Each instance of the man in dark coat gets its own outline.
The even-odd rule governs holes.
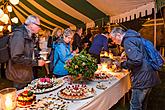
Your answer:
[[[80,28],[77,28],[76,32],[73,37],[72,50],[73,51],[81,52],[83,48],[83,46],[81,36],[83,31],[82,27],[78,27]]]
[[[24,24],[14,30],[13,35],[10,42],[10,51],[11,57],[8,64],[6,71],[6,76],[9,80],[13,81],[14,87],[17,87],[15,88],[20,89],[24,87],[29,83],[32,81],[33,74],[32,69],[33,66],[37,66],[37,62],[39,66],[43,66],[44,65],[44,61],[43,60],[39,60],[39,63],[34,57],[34,43],[31,35],[37,33],[40,29],[40,21],[38,17],[36,16],[31,15],[26,19],[25,24]]]
[[[147,98],[150,92],[152,87],[160,83],[160,78],[159,80],[158,72],[153,69],[146,59],[144,47],[141,40],[140,35],[139,33],[135,31],[130,29],[126,31],[119,27],[113,29],[110,35],[111,35],[112,39],[115,43],[120,45],[124,47],[127,57],[127,61],[125,61],[121,63],[121,67],[131,70],[131,74],[130,72],[132,83],[132,94],[130,104],[130,110],[145,110],[146,108],[147,102]]]
[[[108,49],[108,42],[109,32],[106,31],[101,34],[96,35],[89,50],[89,53],[94,57],[97,59],[97,62],[99,65],[100,61],[100,55],[101,51],[108,51],[106,52],[110,51]]]

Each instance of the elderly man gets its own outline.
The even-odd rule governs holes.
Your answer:
[[[44,61],[42,60],[37,61],[34,57],[34,43],[31,35],[37,33],[40,29],[40,21],[38,17],[37,16],[29,15],[24,24],[14,30],[13,35],[10,42],[10,51],[11,57],[8,64],[6,71],[6,76],[9,80],[13,81],[14,87],[18,88],[16,89],[21,89],[27,85],[27,83],[31,82],[32,80],[33,74],[32,67],[35,66],[42,66],[44,65]]]
[[[132,88],[132,94],[130,104],[130,110],[145,110],[146,108],[147,103],[147,98],[150,92],[152,87],[160,83],[160,80],[157,71],[154,70],[148,62],[146,58],[146,54],[143,53],[145,53],[144,46],[143,44],[139,33],[135,31],[130,29],[126,31],[119,27],[117,27],[112,30],[110,34],[112,38],[112,39],[115,43],[120,45],[124,47],[126,53],[127,59],[128,60],[121,63],[121,67],[131,70]]]

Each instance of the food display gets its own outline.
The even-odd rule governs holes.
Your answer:
[[[67,110],[68,108],[68,104],[71,102],[68,102],[63,99],[59,98],[56,96],[55,96],[51,95],[53,96],[44,97],[40,99],[39,99],[32,104],[31,103],[30,107],[27,107],[31,110],[31,109],[34,110]]]
[[[83,85],[77,84],[73,85],[71,85],[67,86],[59,91],[58,94],[58,96],[64,99],[73,100],[79,100],[89,98],[94,96],[95,95],[95,91],[94,88],[86,87],[88,86],[81,84]]]
[[[63,79],[49,78],[38,78],[40,79],[36,79],[31,82],[32,83],[27,85],[29,86],[26,87],[26,89],[30,89],[32,92],[37,93],[43,93],[51,91],[60,87],[64,84],[64,83]]]
[[[104,89],[103,90],[107,88],[107,86],[105,84],[98,82],[96,86],[96,88],[100,89]]]
[[[35,93],[34,95],[32,91],[24,90],[26,91],[21,92],[23,93],[18,94],[17,101],[17,106],[19,107],[23,107],[30,106],[36,99]]]
[[[99,70],[95,72],[94,77],[92,80],[95,81],[108,81],[111,76],[112,78],[112,75],[111,74],[106,72],[107,71],[101,71]]]

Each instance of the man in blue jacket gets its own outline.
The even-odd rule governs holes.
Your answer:
[[[96,35],[89,50],[89,53],[94,57],[97,59],[97,62],[99,65],[100,61],[100,54],[102,50],[105,51],[109,52],[108,51],[108,42],[109,32],[105,31],[101,34]]]
[[[116,27],[118,28],[114,28],[111,32],[110,35],[112,39],[115,43],[120,45],[124,47],[127,57],[127,61],[122,62],[120,66],[126,69],[132,70],[131,71],[132,89],[132,94],[130,104],[130,110],[145,110],[147,106],[147,96],[148,96],[150,92],[152,87],[160,83],[160,78],[159,80],[158,72],[154,70],[145,58],[146,58],[144,52],[145,54],[145,51],[140,37],[140,33],[137,32],[133,30],[130,30],[130,29],[126,31],[119,27]]]

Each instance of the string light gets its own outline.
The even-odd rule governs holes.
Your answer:
[[[10,13],[13,11],[12,6],[13,5],[17,5],[19,2],[19,0],[0,0],[0,3],[1,1],[3,5],[0,6],[0,31],[2,31],[6,29],[10,32],[11,32],[11,27],[12,23],[16,23],[14,24],[18,23],[18,18],[16,17],[14,17],[10,19]]]

